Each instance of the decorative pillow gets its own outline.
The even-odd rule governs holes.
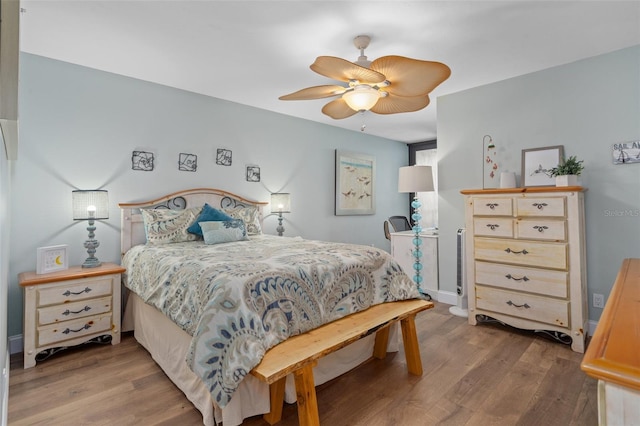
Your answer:
[[[182,210],[156,209],[142,209],[141,211],[143,218],[147,240],[147,244],[163,244],[189,241],[193,241],[197,239],[197,235],[191,234],[187,231],[188,227],[195,221],[196,217],[201,211],[201,207],[195,207]]]
[[[236,219],[240,219],[244,221],[248,235],[258,235],[262,234],[261,226],[259,218],[259,213],[257,207],[235,207],[237,208],[224,209],[224,212],[231,216],[232,218]]]
[[[200,223],[205,243],[209,245],[238,241],[248,240],[244,222],[240,219],[233,219],[229,221],[206,221]]]
[[[221,211],[212,207],[206,203],[205,203],[200,214],[194,223],[189,226],[187,230],[188,232],[199,236],[203,236],[200,224],[201,222],[210,221],[228,221],[234,219]]]

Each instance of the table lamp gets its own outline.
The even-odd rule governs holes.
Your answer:
[[[88,220],[88,224],[87,228],[88,234],[88,238],[83,245],[87,249],[88,257],[82,265],[83,268],[99,267],[101,263],[95,256],[96,249],[100,244],[95,238],[95,232],[94,220],[109,219],[108,191],[104,190],[73,190],[72,196],[73,220]]]

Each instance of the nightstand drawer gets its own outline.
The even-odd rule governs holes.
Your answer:
[[[517,213],[518,216],[534,216],[557,217],[565,217],[565,197],[549,197],[547,198],[520,198],[516,199]]]
[[[537,242],[522,240],[494,239],[481,237],[476,237],[474,245],[476,259],[494,262],[507,263],[529,266],[537,266],[549,268],[567,270],[567,245],[563,243]]]
[[[501,313],[512,316],[541,322],[563,327],[569,327],[569,302],[566,300],[561,300],[503,290],[489,288],[482,286],[476,286],[476,306],[481,309]]]
[[[562,241],[566,241],[566,222],[562,220],[529,219],[527,220],[516,220],[517,239],[530,239],[545,240]]]
[[[97,297],[111,294],[112,290],[113,276],[102,276],[96,278],[70,281],[62,285],[58,284],[50,288],[37,288],[37,306],[46,306],[54,304],[63,303]]]
[[[90,317],[82,319],[64,322],[38,328],[38,346],[43,346],[62,341],[110,330],[112,323],[112,316],[109,312],[109,314]]]
[[[513,229],[513,219],[501,218],[495,218],[474,218],[474,235],[483,236],[487,236],[508,238],[512,238],[514,234]]]
[[[476,262],[475,267],[476,279],[476,283],[518,291],[534,293],[563,298],[568,297],[568,273],[564,271],[558,271],[543,269],[530,268],[492,263],[484,262]]]
[[[112,301],[110,296],[71,303],[52,306],[38,309],[38,325],[45,325],[93,315],[96,315],[111,311],[112,307]]]
[[[512,200],[508,198],[497,198],[493,199],[485,198],[475,198],[473,201],[473,215],[510,216],[512,216],[513,212],[512,204]]]

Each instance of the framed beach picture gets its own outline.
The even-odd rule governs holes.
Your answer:
[[[521,169],[522,187],[545,186],[555,186],[555,178],[550,175],[550,170],[559,165],[563,158],[563,146],[554,146],[522,150],[522,162]]]
[[[335,150],[335,183],[336,187],[335,200],[335,215],[366,215],[375,214],[375,158],[369,155],[347,151]]]

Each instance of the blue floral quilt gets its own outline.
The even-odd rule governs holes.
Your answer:
[[[290,337],[307,331],[352,313],[364,310],[375,304],[421,297],[417,287],[386,251],[367,246],[260,235],[249,240],[212,245],[199,241],[158,245],[141,245],[130,248],[122,260],[126,268],[125,285],[148,303],[161,311],[193,338],[186,362],[208,387],[214,400],[221,407],[225,406],[244,377],[258,364],[268,349]]]

